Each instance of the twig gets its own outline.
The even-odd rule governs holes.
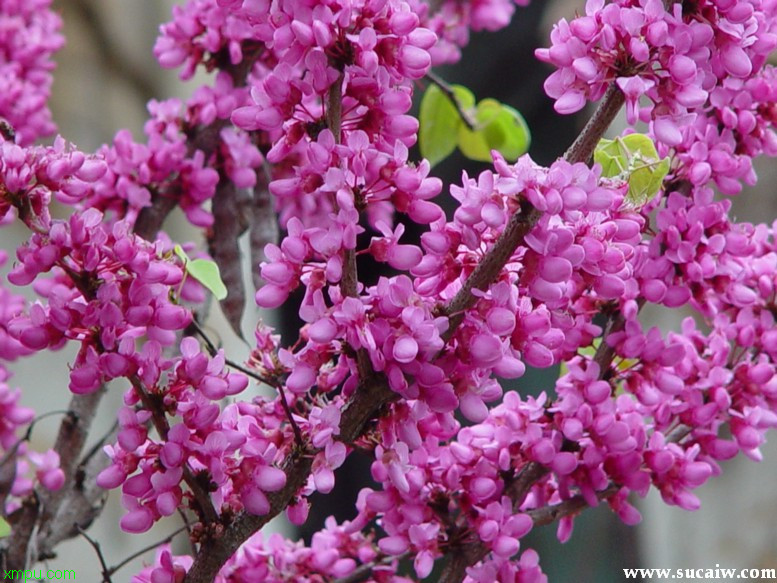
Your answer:
[[[197,551],[195,543],[192,541],[191,536],[192,528],[188,518],[184,509],[179,506],[177,509],[177,511],[182,520],[184,524],[183,529],[184,527],[189,535],[188,540],[190,547],[191,553],[194,557]]]
[[[111,574],[108,568],[101,550],[100,544],[87,534],[85,530],[76,524],[75,527],[81,536],[85,538],[95,551],[101,564],[103,579],[103,583],[112,583]]]
[[[577,513],[589,506],[582,495],[577,495],[558,504],[554,505],[550,505],[536,509],[528,510],[527,513],[532,519],[535,526],[541,526],[549,524],[561,518]],[[678,443],[692,430],[688,427],[681,424],[666,437],[666,442]],[[598,500],[604,500],[614,495],[620,490],[621,486],[611,482],[605,489],[596,493]]]
[[[341,72],[336,81],[328,89],[326,101],[326,111],[325,115],[327,127],[332,133],[336,144],[341,144],[342,122],[342,87],[344,79],[344,73]]]
[[[187,526],[183,526],[178,529],[164,538],[139,550],[127,557],[119,563],[107,570],[109,576],[114,574],[134,559],[150,551],[155,549],[164,544],[168,544],[178,535],[183,532],[187,531]]]
[[[23,436],[18,438],[11,447],[7,449],[5,454],[0,460],[0,466],[4,465],[8,461],[15,456],[18,449],[21,444],[31,439],[33,429],[36,423],[41,420],[54,415],[69,415],[71,412],[67,410],[55,410],[39,415],[30,422]],[[2,509],[0,509],[0,515],[3,513]]]
[[[685,437],[691,433],[692,429],[690,427],[681,424],[677,426],[666,435],[666,441],[673,443],[678,443]]]
[[[277,379],[265,376],[249,369],[230,359],[225,358],[225,364],[230,367],[251,377],[258,381],[273,387],[277,388],[280,383]],[[189,325],[194,329],[204,342],[209,355],[213,358],[218,353],[218,349],[200,325],[194,319]]]
[[[477,121],[473,118],[471,113],[464,108],[451,85],[430,70],[426,75],[426,79],[439,88],[452,104],[455,108],[459,116],[471,132],[477,130]]]
[[[303,438],[300,430],[294,418],[288,403],[283,383],[276,379],[263,376],[231,360],[225,358],[225,364],[260,382],[264,383],[274,388],[279,392],[281,404],[294,433],[296,443],[300,446],[304,445]],[[213,343],[195,320],[192,320],[191,325],[203,340],[211,357],[215,356],[218,351]]]
[[[566,152],[564,158],[571,163],[582,162],[587,163],[591,157],[597,144],[618,113],[625,102],[625,97],[618,87],[613,82],[606,91],[601,102],[577,138]]]
[[[38,416],[33,419],[28,427],[25,436],[28,441],[31,437],[32,431],[35,424],[42,420],[55,415],[71,415],[73,411],[69,410],[60,409],[58,410],[49,411]]]
[[[102,448],[109,439],[117,430],[119,426],[117,419],[112,425],[110,429],[104,433],[92,447],[88,450],[79,463],[79,467],[85,466]]]
[[[552,523],[561,518],[575,514],[590,506],[582,495],[577,495],[555,505],[551,505],[527,511],[526,513],[531,517],[535,526],[543,526]],[[606,489],[596,493],[598,500],[604,500],[614,495],[620,490],[621,486],[614,484],[610,484]]]
[[[363,564],[356,568],[353,572],[346,576],[335,579],[330,583],[360,583],[368,579],[372,574],[375,568],[380,566],[389,564],[395,561],[400,561],[410,556],[407,552],[397,556],[386,556],[375,560],[369,563]]]
[[[206,525],[216,523],[218,519],[218,514],[215,509],[209,494],[200,484],[188,464],[184,462],[183,469],[183,478],[189,487],[202,513],[201,517]],[[160,411],[153,399],[144,386],[140,378],[136,374],[128,378],[144,406],[152,415],[152,422],[162,440],[166,440],[170,428],[164,411]]]

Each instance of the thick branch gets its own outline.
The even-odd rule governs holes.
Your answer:
[[[269,169],[265,172],[257,172],[257,182],[253,192],[253,204],[251,208],[252,216],[249,239],[250,243],[251,263],[251,271],[255,289],[259,290],[264,283],[261,274],[261,263],[267,260],[264,251],[266,244],[277,244],[279,237],[279,231],[277,218],[274,210],[272,197],[269,191],[270,174]]]
[[[461,289],[443,310],[450,317],[451,323],[445,334],[445,340],[451,337],[456,327],[460,322],[463,312],[474,305],[476,298],[472,294],[472,289],[485,290],[495,280],[501,270],[541,217],[541,212],[536,209],[527,201],[523,201],[520,208],[510,219],[506,227],[489,251],[478,264],[476,268],[465,281]],[[571,163],[586,162],[591,158],[594,148],[611,124],[624,102],[624,96],[614,83],[608,88],[602,101],[581,133],[564,155],[564,159]]]
[[[311,449],[296,449],[285,461],[281,469],[286,473],[286,483],[282,491],[267,494],[271,512],[263,516],[256,516],[243,512],[227,528],[221,538],[208,540],[204,542],[192,567],[185,579],[186,583],[210,583],[221,568],[241,544],[289,505],[298,491],[305,485],[310,474],[315,451]],[[363,383],[342,412],[339,438],[348,444],[363,434],[368,424],[379,410],[394,398],[395,393],[389,390],[386,384],[374,383]]]
[[[592,116],[580,134],[566,152],[564,158],[571,163],[584,162],[589,162],[596,146],[620,110],[625,101],[624,95],[614,83],[608,87],[602,100]]]
[[[221,538],[205,540],[200,548],[197,558],[185,579],[185,583],[211,583],[220,569],[242,543],[288,506],[296,494],[305,484],[312,468],[313,457],[309,453],[297,450],[287,458],[282,468],[287,478],[284,488],[278,492],[272,493],[267,496],[270,506],[269,514],[262,516],[256,516],[243,512],[227,528]]]
[[[479,540],[463,545],[452,546],[448,553],[451,557],[440,576],[439,583],[456,583],[463,580],[466,574],[466,569],[482,560],[489,552],[488,547]],[[548,474],[548,469],[538,463],[530,462],[521,468],[517,475],[505,488],[504,494],[510,498],[516,511],[534,485]],[[468,524],[463,526],[468,529]]]
[[[12,534],[3,540],[3,545],[0,549],[0,559],[2,563],[3,569],[25,569],[32,563],[30,555],[30,544],[34,542],[37,526],[37,519],[40,509],[38,496],[34,492],[22,501],[22,506],[7,518],[12,527]]]
[[[99,390],[93,393],[85,395],[74,395],[71,399],[68,415],[64,418],[60,426],[54,448],[60,457],[60,467],[65,475],[65,481],[63,487],[57,491],[47,491],[41,494],[41,499],[44,509],[42,519],[49,520],[58,509],[67,492],[72,488],[76,479],[76,472],[87,437],[101,399],[105,392],[105,387],[101,386]]]
[[[203,521],[207,525],[218,521],[218,514],[215,509],[208,493],[198,481],[188,464],[184,462],[183,469],[183,478],[189,487],[198,505]],[[137,375],[133,375],[130,380],[145,409],[152,413],[152,422],[161,440],[166,441],[169,427],[165,412],[158,407],[155,401],[145,388],[141,380]]]
[[[341,143],[342,125],[342,87],[344,75],[341,73],[337,80],[330,87],[327,93],[326,106],[326,122],[327,126],[332,133],[336,144]],[[350,297],[357,297],[358,293],[358,278],[356,262],[356,257],[353,249],[345,249],[343,259],[344,264],[341,282],[341,287],[343,295]]]
[[[208,252],[219,267],[221,278],[228,291],[227,297],[220,301],[222,312],[237,336],[244,339],[241,327],[241,323],[246,301],[246,293],[243,281],[243,272],[239,239],[249,226],[249,221],[246,215],[248,211],[247,207],[252,201],[244,191],[238,189],[225,173],[224,168],[219,168],[220,177],[212,203],[212,213],[214,217],[214,223],[207,233]]]
[[[110,463],[105,455],[92,455],[83,460],[76,471],[76,479],[73,487],[68,489],[65,496],[58,505],[57,512],[41,529],[38,538],[38,558],[53,557],[55,548],[62,541],[78,535],[78,527],[87,530],[96,517],[101,513],[108,496],[108,492],[96,485],[96,476]],[[115,433],[107,437],[115,437]]]
[[[332,133],[337,144],[341,143],[342,133],[342,94],[344,75],[341,73],[337,80],[330,87],[327,94],[326,121],[328,127]],[[355,249],[343,249],[343,271],[340,284],[342,295],[349,297],[358,298],[358,275]],[[369,356],[364,349],[360,347],[357,351],[356,357],[357,367],[360,383],[364,383],[366,379],[374,376]]]

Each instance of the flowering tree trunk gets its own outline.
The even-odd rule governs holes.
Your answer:
[[[595,112],[563,157],[543,168],[525,154],[529,133],[518,111],[438,78],[429,68],[457,61],[469,31],[506,26],[516,9],[511,2],[390,0],[194,0],[177,8],[154,46],[162,67],[180,67],[183,80],[202,67],[214,75],[187,100],[150,101],[145,144],[123,131],[95,153],[83,153],[62,139],[36,144],[55,130],[47,107],[52,53],[61,46],[60,21],[45,1],[0,3],[9,89],[0,96],[0,222],[22,224],[30,236],[18,246],[7,283],[32,288],[39,298],[32,303],[3,286],[0,355],[5,362],[73,344],[79,348],[66,382],[73,396],[52,449],[42,453],[27,447],[36,413],[18,404],[20,392],[0,383],[0,485],[4,529],[0,550],[4,569],[28,569],[54,554],[59,542],[85,532],[102,507],[105,489],[122,488],[122,530],[140,535],[164,517],[181,516],[192,554],[174,556],[166,544],[134,581],[396,581],[427,577],[439,560],[442,581],[543,581],[537,555],[520,541],[533,528],[556,522],[560,541],[570,537],[575,515],[604,500],[629,525],[641,518],[628,497],[657,489],[666,503],[696,510],[694,489],[721,470],[718,462],[741,453],[758,460],[766,429],[777,424],[775,297],[777,262],[773,225],[735,222],[727,198],[756,181],[752,158],[776,153],[777,79],[767,60],[777,44],[777,14],[772,2],[589,0],[584,15],[558,24],[537,57],[557,68],[544,85],[562,116],[597,101]],[[284,512],[294,524],[306,521],[309,494],[333,490],[335,469],[356,449],[370,453],[375,487],[361,490],[352,521],[327,524],[308,547],[258,532],[270,519]],[[266,310],[279,308],[301,289],[299,337],[286,347],[266,325],[257,326],[248,362],[234,362],[203,330],[200,317],[212,294],[237,333],[249,297]],[[449,188],[457,207],[449,218],[434,200],[444,188],[431,166],[456,148],[491,167]],[[116,430],[97,449],[84,448],[100,401],[113,379],[125,387]],[[562,364],[554,390],[535,398],[504,390],[498,380]],[[639,318],[644,305],[692,309],[680,332],[664,334]],[[176,206],[205,235],[208,253],[164,234],[165,219]],[[243,288],[238,238],[250,238],[255,291]],[[630,129],[615,141],[601,139],[624,104]],[[360,255],[388,265],[394,275],[376,277],[357,266]],[[423,226],[419,243],[403,240],[403,218]],[[414,90],[426,85],[418,120],[410,114]],[[272,399],[253,396],[257,382],[274,390]],[[65,219],[50,210],[55,201],[68,209]],[[118,570],[102,562],[104,582]]]

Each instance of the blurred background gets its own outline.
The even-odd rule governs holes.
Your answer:
[[[610,583],[624,580],[622,568],[643,566],[660,568],[777,567],[777,449],[773,444],[764,448],[765,461],[759,465],[741,457],[724,464],[724,474],[699,490],[703,508],[695,514],[667,507],[655,495],[640,503],[644,519],[639,528],[626,528],[604,505],[579,516],[571,541],[564,545],[557,543],[554,526],[537,529],[521,545],[539,550],[543,567],[552,583],[581,582]],[[118,129],[129,128],[137,140],[142,140],[148,98],[187,97],[205,77],[181,84],[176,72],[159,69],[151,52],[159,24],[170,18],[171,0],[55,0],[54,7],[62,14],[67,45],[59,55],[51,106],[62,136],[88,152],[111,140]],[[553,22],[583,11],[583,0],[533,1],[528,8],[518,8],[511,27],[495,34],[474,34],[459,66],[436,71],[447,81],[468,86],[479,100],[491,96],[521,111],[534,134],[530,153],[538,163],[548,163],[562,154],[585,122],[585,116],[558,117],[541,88],[549,71],[532,56],[534,48],[544,45]],[[66,350],[37,359],[24,360],[11,365],[15,375],[10,384],[23,388],[23,404],[36,408],[37,413],[66,408],[69,398],[62,375],[75,353]],[[125,535],[117,526],[122,512],[114,490],[105,511],[88,533],[100,542],[108,566],[113,565],[178,528],[178,523],[162,524],[143,537]],[[369,460],[355,459],[338,473],[338,490],[318,503],[309,523],[297,534],[280,520],[271,526],[293,536],[309,537],[323,517],[333,512],[340,521],[351,517],[356,492],[369,482]],[[777,216],[777,200],[771,187],[777,177],[773,163],[760,161],[761,191],[747,190],[735,200],[735,216],[740,220],[771,220]],[[98,558],[91,547],[81,538],[59,546],[59,557],[50,561],[50,568],[75,569],[79,581],[100,581]],[[215,308],[207,325],[214,330],[232,359],[242,361],[247,355],[247,347],[231,334]],[[447,183],[459,181],[462,168],[475,175],[487,166],[467,161],[456,153],[433,170]],[[558,370],[531,371],[515,388],[526,394],[552,389]],[[112,426],[124,387],[116,386],[103,401],[95,436]],[[55,417],[37,424],[32,447],[45,450],[53,442],[58,422]],[[645,310],[644,318],[666,330],[677,328],[684,314]],[[27,235],[20,229],[7,228],[0,231],[0,245],[11,253]],[[126,581],[154,556],[150,551],[119,571],[113,581]],[[193,240],[178,214],[167,229],[176,239]],[[259,314],[251,313],[244,320],[244,335],[250,339]],[[293,330],[294,314],[285,314],[277,324]],[[183,551],[186,541],[175,539]]]

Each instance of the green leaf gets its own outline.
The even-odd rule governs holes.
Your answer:
[[[600,164],[602,168],[602,177],[610,178],[622,175],[626,170],[628,166],[628,159],[622,153],[619,141],[602,138],[599,142],[594,152],[594,162]]]
[[[665,159],[645,165],[632,171],[628,179],[629,190],[626,198],[636,206],[640,207],[644,205],[648,202],[658,193],[662,186],[663,180],[669,172],[670,162],[666,157]]]
[[[530,135],[528,127],[523,117],[518,111],[495,100],[488,98],[478,103],[475,114],[475,118],[478,127],[473,132],[463,123],[459,126],[458,137],[458,145],[463,154],[473,160],[488,162],[492,161],[491,150],[498,150],[508,161],[513,161],[526,152],[530,143]]]
[[[445,93],[436,85],[432,84],[427,89],[420,104],[419,123],[419,146],[421,155],[429,160],[432,167],[451,154],[455,148],[459,127],[464,123],[455,105]],[[466,110],[472,108],[475,103],[474,95],[465,87],[458,85],[451,86],[461,108]]]
[[[173,250],[176,255],[183,261],[185,265],[190,261],[190,259],[187,254],[180,245],[176,244]]]
[[[6,537],[10,534],[11,530],[9,523],[6,521],[1,517],[0,518],[0,538]]]
[[[669,158],[660,159],[654,143],[647,135],[635,133],[612,140],[601,139],[594,152],[594,161],[602,166],[602,177],[619,177],[628,182],[629,186],[627,201],[638,207],[644,206],[648,202],[658,193],[670,168]]]
[[[220,301],[227,297],[228,291],[221,278],[218,266],[214,261],[202,259],[191,260],[180,245],[175,245],[174,250],[175,254],[184,262],[184,266],[188,274],[198,281],[204,286]]]

